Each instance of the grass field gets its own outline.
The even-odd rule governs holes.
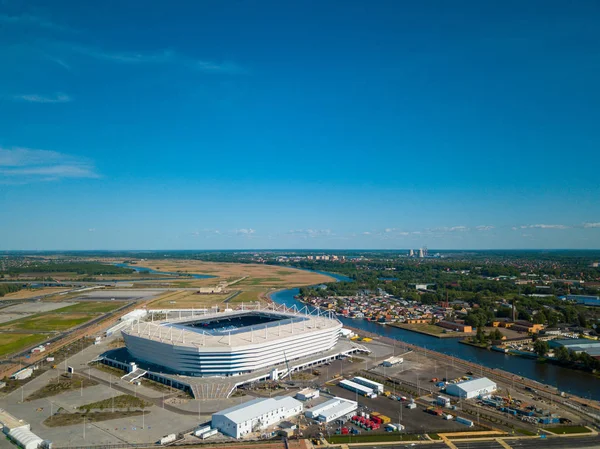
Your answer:
[[[86,322],[93,318],[93,315],[81,313],[46,313],[28,317],[1,324],[0,329],[26,330],[47,331],[62,331],[67,330],[73,327]]]
[[[176,295],[170,294],[151,303],[150,308],[175,308],[206,307],[220,304],[237,290],[242,292],[231,299],[231,304],[256,301],[265,297],[266,293],[275,289],[291,288],[334,281],[328,276],[303,270],[278,266],[258,264],[217,263],[192,260],[170,260],[147,260],[139,261],[136,265],[159,271],[194,274],[208,274],[216,277],[205,279],[185,279],[164,281],[175,287],[188,288],[214,286],[224,282],[231,283],[226,289],[228,293],[221,295],[196,295],[192,292],[179,291]]]
[[[54,427],[71,426],[71,425],[87,423],[105,421],[115,419],[120,419],[129,417],[142,415],[144,412],[140,410],[133,411],[119,411],[111,412],[113,411],[89,413],[68,413],[64,412],[58,413],[44,420],[43,424],[48,427]],[[151,412],[145,412],[146,415]]]
[[[186,308],[198,307],[198,308],[220,304],[226,299],[234,293],[218,294],[197,294],[197,292],[185,290],[163,298],[159,298],[149,304],[149,308],[161,308],[165,309]]]
[[[40,334],[14,333],[0,333],[0,356],[4,356],[18,351],[42,341],[46,340],[46,335]]]
[[[63,313],[72,313],[76,312],[85,313],[107,313],[120,307],[126,303],[119,301],[120,302],[97,301],[86,301],[79,303],[74,303],[73,305],[69,306],[56,310],[56,312]]]
[[[125,394],[123,395],[115,396],[114,400],[111,398],[87,404],[77,407],[81,410],[99,410],[110,409],[114,406],[115,409],[126,409],[133,408],[142,409],[150,406],[153,404],[137,397]]]
[[[27,299],[39,296],[46,295],[54,294],[69,290],[69,288],[47,287],[48,288],[32,289],[24,289],[14,293],[10,293],[1,298],[0,300],[4,300],[11,299],[9,300],[22,299]]]
[[[241,285],[276,287],[292,287],[316,284],[324,282],[331,282],[332,278],[317,273],[278,266],[257,264],[216,263],[191,260],[170,260],[163,260],[140,261],[137,265],[162,271],[204,274],[209,274],[217,278],[197,280],[185,280],[192,285],[215,285],[222,281],[238,279],[244,277],[248,277],[235,285],[236,289]]]
[[[71,378],[65,375],[60,376],[58,383],[56,380],[52,379],[44,386],[26,398],[26,401],[30,401],[42,398],[54,396],[70,390],[76,390],[82,387],[85,388],[91,386],[97,385],[97,382],[86,377],[74,374]]]
[[[245,290],[240,293],[233,298],[230,302],[233,303],[240,303],[245,302],[247,303],[258,300],[259,295],[266,291],[263,289],[254,289],[252,290]],[[239,287],[242,288],[244,287]]]

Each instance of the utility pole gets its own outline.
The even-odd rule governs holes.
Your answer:
[[[83,439],[85,439],[85,422],[86,418],[84,415],[83,420]]]

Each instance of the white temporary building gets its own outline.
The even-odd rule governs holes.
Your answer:
[[[354,336],[356,334],[351,330],[346,328],[342,328],[340,331],[341,336],[345,338],[350,338]]]
[[[497,390],[497,384],[489,379],[484,377],[485,378],[480,378],[466,381],[454,384],[448,384],[446,387],[446,393],[453,396],[468,399],[489,395]]]
[[[334,397],[334,398],[324,403],[310,409],[306,411],[305,415],[318,421],[327,423],[351,414],[357,410],[357,402],[338,397]]]
[[[0,426],[3,433],[11,440],[24,449],[37,449],[43,441],[40,437],[30,431],[30,424],[22,420],[18,419],[9,413],[2,409],[0,409]]]
[[[372,388],[370,388],[352,381],[346,379],[339,382],[339,385],[344,388],[353,392],[357,392],[359,394],[363,396],[370,396],[375,394]]]
[[[9,439],[13,441],[19,446],[24,449],[36,449],[40,446],[43,441],[41,438],[32,432],[26,427],[19,427],[11,430],[8,434]]]
[[[302,413],[303,409],[303,405],[300,401],[288,396],[280,396],[271,398],[259,398],[227,409],[212,415],[212,427],[218,429],[223,433],[232,437],[239,438],[251,433],[264,429],[279,422]]]
[[[395,365],[398,364],[403,363],[403,357],[397,356],[392,356],[394,357],[390,357],[382,362],[382,365],[386,367],[390,367]]]
[[[380,383],[379,383],[363,377],[357,376],[352,379],[353,382],[360,384],[369,388],[373,389],[375,392],[380,394],[384,392],[384,385]]]
[[[304,401],[311,399],[318,398],[320,394],[319,390],[308,388],[306,388],[299,391],[298,392],[295,396],[295,398],[299,400]]]

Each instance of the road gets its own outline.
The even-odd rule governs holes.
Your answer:
[[[514,439],[507,439],[503,441],[512,448],[518,449],[563,448],[568,449],[575,448],[579,449],[600,448],[600,437],[595,437],[557,437],[544,439],[536,438],[531,438],[518,440]],[[370,445],[361,445],[359,449],[398,449],[410,447],[421,447],[429,449],[448,449],[449,446],[444,443],[434,443],[416,442],[414,443],[390,444],[380,445],[376,444]],[[453,443],[459,449],[501,449],[506,448],[495,440],[490,440],[484,441],[478,441]]]

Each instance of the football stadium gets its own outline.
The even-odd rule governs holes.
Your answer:
[[[245,374],[327,351],[336,346],[343,325],[334,315],[318,311],[310,313],[305,308],[303,313],[294,309],[279,309],[241,310],[195,314],[185,317],[167,318],[157,321],[136,321],[122,332],[128,352],[137,360],[161,367],[170,373],[188,376],[232,376]]]

